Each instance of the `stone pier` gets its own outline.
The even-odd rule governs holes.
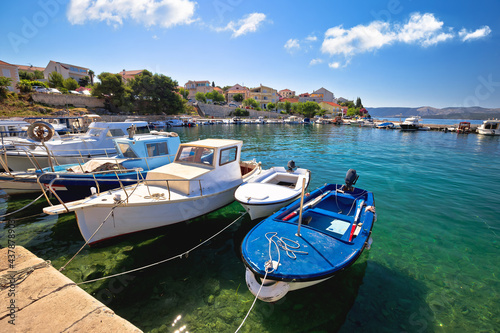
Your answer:
[[[9,248],[0,249],[0,280],[2,284],[0,292],[0,332],[34,332],[38,333],[49,332],[141,332],[139,329],[124,319],[118,316],[110,309],[80,288],[72,281],[49,265],[44,265],[44,260],[39,258],[21,246],[17,246],[9,252]],[[32,272],[21,277],[18,284],[11,284],[12,271],[18,272],[31,267],[35,268]],[[11,264],[15,265],[12,270]]]

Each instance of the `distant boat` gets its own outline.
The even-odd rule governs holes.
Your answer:
[[[477,134],[488,135],[496,136],[500,135],[500,120],[496,119],[494,120],[489,120],[483,121],[483,124],[477,128]]]
[[[383,122],[385,123],[381,123],[376,126],[376,128],[383,129],[391,129],[395,128],[395,127],[394,123],[390,122]]]
[[[350,169],[346,177],[346,185],[327,184],[319,188],[303,199],[303,206],[301,211],[301,199],[297,200],[256,225],[246,236],[241,245],[241,252],[246,271],[245,278],[250,291],[261,300],[267,302],[275,302],[284,297],[287,292],[311,286],[329,279],[350,266],[357,260],[365,248],[371,245],[371,231],[376,220],[373,193],[352,186],[356,182],[351,180],[357,177],[355,171]]]
[[[421,125],[418,120],[422,119],[418,116],[414,116],[412,117],[406,118],[403,123],[400,124],[400,127],[402,131],[414,131],[418,130]]]

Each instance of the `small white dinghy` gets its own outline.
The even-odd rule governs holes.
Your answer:
[[[289,161],[287,170],[283,167],[273,167],[267,170],[262,171],[260,175],[245,183],[239,186],[234,194],[235,198],[245,209],[249,214],[252,219],[266,217],[298,198],[301,194],[303,185],[303,181],[305,178],[305,189],[307,189],[310,179],[310,170],[299,168],[295,169],[295,162]]]

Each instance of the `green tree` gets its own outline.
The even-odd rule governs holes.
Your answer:
[[[291,111],[293,111],[293,113],[298,113],[298,114],[302,113],[302,103],[300,102],[296,103],[291,104]]]
[[[18,72],[20,81],[21,80],[34,80],[35,78],[35,77],[34,73],[28,72],[23,70],[19,70]]]
[[[101,82],[95,83],[92,90],[92,95],[100,98],[107,97],[111,102],[113,104],[118,107],[123,107],[127,108],[131,106],[130,99],[131,94],[131,89],[125,85],[120,74],[114,74],[106,72],[101,73],[97,76]]]
[[[57,88],[64,87],[64,80],[63,76],[59,73],[54,71],[55,72],[50,73],[49,76],[48,83],[49,81],[49,86],[53,88]]]
[[[363,104],[362,104],[360,96],[359,98],[358,96],[356,102],[355,107],[359,109],[363,108]]]
[[[9,86],[11,85],[12,79],[7,77],[1,76],[0,77],[0,99],[3,99],[7,97],[7,93],[9,90]]]
[[[249,116],[249,111],[247,110],[242,109],[238,108],[236,108],[232,113],[233,115],[238,116]]]
[[[76,90],[79,87],[78,82],[74,79],[70,77],[70,78],[65,79],[63,83],[64,89],[65,87],[68,91],[72,90]]]
[[[201,93],[202,92],[197,92],[195,96],[195,99],[198,101],[206,103],[206,99],[205,94]]]
[[[84,87],[88,86],[90,82],[90,80],[89,76],[85,76],[84,78],[80,78],[78,81],[79,86]]]
[[[285,108],[286,113],[290,113],[290,111],[292,108],[292,103],[289,101],[285,101],[284,106],[284,110]]]
[[[178,82],[162,74],[153,74],[145,69],[144,71],[129,82],[129,86],[136,102],[139,106],[143,113],[149,112],[156,114],[177,114],[183,112],[185,109],[185,103],[182,97],[177,92]]]
[[[211,99],[215,102],[224,102],[225,100],[225,99],[224,95],[215,90],[211,92],[212,99],[211,97]],[[207,98],[208,100],[208,97]]]
[[[304,103],[302,103],[302,107],[301,112],[305,117],[310,118],[314,117],[314,116],[318,110],[319,111],[321,108],[317,102],[312,101],[308,101]]]
[[[42,71],[36,70],[34,72],[35,81],[36,80],[44,79],[45,77],[44,78],[44,73]]]
[[[182,87],[180,87],[179,90],[179,92],[183,98],[187,100],[189,95],[189,90]]]
[[[213,80],[212,83],[212,87],[215,88],[215,84]]]
[[[259,103],[253,98],[248,98],[243,101],[243,105],[245,106],[249,106],[250,107],[255,108],[259,107]]]
[[[243,94],[239,93],[238,93],[234,95],[233,96],[233,100],[240,103],[244,100],[244,98]]]
[[[271,110],[270,111],[275,109],[276,107],[276,105],[275,104],[271,102],[272,103],[268,103],[267,106],[267,110]]]
[[[93,87],[94,83],[94,78],[95,74],[93,70],[89,70],[88,73],[88,75],[90,79],[90,83]]]
[[[228,89],[232,87],[230,86],[225,86],[221,88],[224,92],[227,92]]]

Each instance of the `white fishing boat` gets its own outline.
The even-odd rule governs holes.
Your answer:
[[[260,169],[260,164],[254,161],[248,162],[240,162],[242,140],[205,139],[180,145],[174,162],[150,171],[144,180],[136,184],[113,190],[69,203],[46,207],[43,211],[48,214],[56,214],[75,211],[80,230],[85,240],[90,244],[121,235],[169,225],[198,217],[220,208],[234,201],[234,192],[240,184],[251,179]]]
[[[53,128],[50,124],[43,122],[34,122],[27,130],[30,140],[4,141],[4,152],[2,152],[3,161],[12,171],[25,171],[31,168],[41,169],[50,166],[50,164],[61,164],[84,163],[92,158],[99,157],[109,157],[116,154],[116,150],[112,138],[123,137],[127,136],[127,130],[132,126],[136,126],[138,133],[144,133],[149,131],[147,122],[143,121],[136,122],[98,122],[92,123],[86,133],[52,139],[55,132]],[[43,144],[39,143],[44,140]]]
[[[302,168],[295,169],[293,161],[289,161],[287,170],[283,167],[274,167],[263,171],[257,176],[250,181],[243,184],[238,187],[235,193],[235,198],[245,209],[249,214],[251,219],[255,219],[268,216],[299,197],[300,197],[303,187],[303,181],[305,178],[305,189],[308,187],[310,179],[310,171]]]
[[[483,121],[483,124],[477,128],[477,132],[478,134],[487,135],[500,135],[500,120],[496,119],[494,120],[490,119],[490,120]]]

